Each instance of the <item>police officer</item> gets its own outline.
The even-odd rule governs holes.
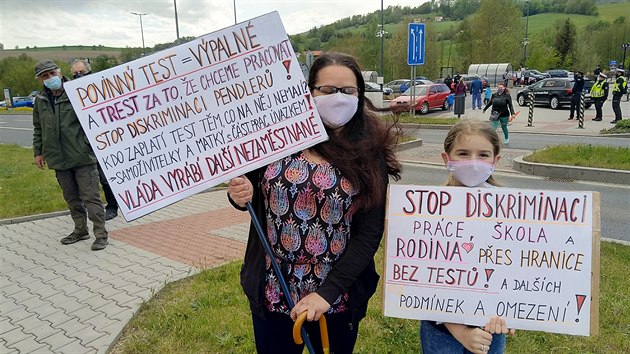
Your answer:
[[[608,94],[609,87],[606,81],[607,76],[603,73],[600,72],[597,77],[597,82],[592,86],[590,92],[592,100],[593,99],[596,110],[596,116],[592,121],[602,121],[602,109],[603,105],[607,98]]]
[[[579,108],[579,103],[581,98],[581,94],[583,90],[585,81],[584,78],[584,73],[578,70],[574,79],[575,83],[572,89],[572,93],[570,109],[570,115],[568,119],[571,120],[574,118],[574,114]]]
[[[615,119],[610,123],[615,124],[617,122],[622,120],[622,114],[620,106],[621,99],[624,94],[627,93],[627,82],[624,76],[625,71],[622,69],[617,69],[616,74],[616,80],[613,85],[612,107],[615,115]]]

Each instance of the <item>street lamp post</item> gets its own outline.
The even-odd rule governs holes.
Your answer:
[[[384,26],[384,21],[383,4],[383,0],[381,0],[381,34],[380,38],[381,42],[381,47],[380,68],[380,77],[381,75],[384,79],[384,33],[385,35]]]
[[[233,4],[234,16],[234,23],[237,24],[236,6],[236,0],[233,0]]]
[[[179,34],[178,17],[177,11],[177,7],[176,0],[174,0],[174,6],[175,18],[176,30],[177,44],[179,44],[180,35]]]
[[[146,13],[142,13],[130,12],[134,15],[135,15],[139,16],[140,20],[141,32],[142,39],[143,55],[145,55],[146,57],[146,52],[144,38],[143,31],[142,16],[147,15]]]
[[[531,2],[530,1],[526,1],[527,6],[526,15],[526,19],[525,36],[523,42],[523,61],[522,65],[526,68],[527,67],[526,63],[527,51],[527,46],[529,42],[528,35],[528,25],[529,11]]]

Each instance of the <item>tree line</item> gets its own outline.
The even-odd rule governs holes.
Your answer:
[[[431,78],[439,78],[442,67],[453,67],[455,71],[465,72],[470,64],[485,63],[510,63],[517,68],[523,65],[540,70],[559,68],[589,72],[598,64],[605,68],[609,59],[621,60],[621,44],[630,42],[630,20],[622,14],[611,22],[600,20],[594,21],[582,28],[578,28],[569,16],[553,24],[528,39],[526,64],[522,62],[523,54],[524,23],[528,5],[523,1],[489,0],[434,0],[415,7],[390,6],[382,13],[390,32],[385,34],[383,62],[385,81],[410,76],[410,69],[407,64],[407,24],[426,17],[430,14],[437,15],[462,16],[462,20],[446,28],[433,21],[427,21],[425,65],[419,66],[417,74]],[[380,32],[380,10],[370,14],[348,17],[329,25],[314,28],[305,33],[289,36],[296,54],[310,50],[341,51],[357,57],[363,69],[380,71],[381,54],[380,39],[375,35]],[[10,57],[0,60],[0,88],[11,87],[14,96],[25,95],[40,88],[32,72],[36,61],[24,53],[18,57]],[[529,4],[529,14],[553,11],[587,11],[598,13],[594,0],[531,0]],[[96,72],[137,59],[143,55],[143,48],[123,48],[119,56],[101,55],[90,58],[92,70]],[[156,52],[195,38],[187,37],[174,42],[159,44],[147,49],[147,53]],[[66,76],[70,75],[70,63],[58,63]],[[630,63],[630,55],[626,60],[626,69]]]

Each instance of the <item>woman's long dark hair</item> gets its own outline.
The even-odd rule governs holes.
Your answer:
[[[339,132],[334,132],[326,128],[330,140],[310,148],[338,169],[360,192],[357,201],[360,207],[365,208],[373,207],[383,202],[386,185],[383,181],[381,165],[385,165],[388,174],[396,180],[400,179],[402,167],[396,158],[394,150],[398,140],[400,129],[397,123],[388,124],[377,118],[375,111],[379,111],[365,95],[365,83],[358,65],[354,58],[346,54],[330,52],[324,54],[315,60],[310,70],[308,82],[309,87],[312,92],[317,81],[319,71],[327,66],[335,65],[349,68],[355,75],[359,92],[358,108],[353,117]]]

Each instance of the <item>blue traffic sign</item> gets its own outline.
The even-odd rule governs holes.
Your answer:
[[[408,52],[407,50],[408,57],[407,59],[408,65],[423,65],[425,62],[425,24],[421,23],[410,23],[408,26]]]

